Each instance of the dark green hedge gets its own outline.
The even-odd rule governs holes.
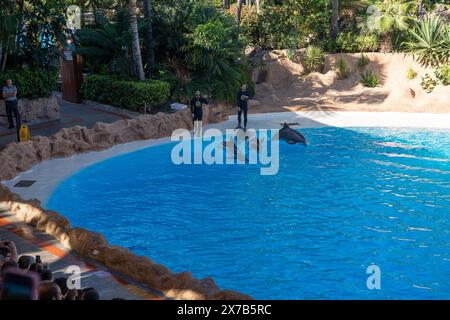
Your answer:
[[[146,105],[153,106],[166,102],[170,95],[170,85],[165,82],[154,80],[148,80],[140,82],[136,81],[131,81],[119,80],[115,77],[102,75],[92,75],[87,77],[82,86],[81,91],[84,98],[95,101],[134,111],[138,110]]]
[[[51,72],[44,70],[17,69],[15,70],[10,70],[0,73],[0,82],[2,87],[7,79],[12,79],[12,80],[18,91],[18,97],[23,98],[34,99],[48,97],[56,87],[57,79],[57,75],[55,72]]]

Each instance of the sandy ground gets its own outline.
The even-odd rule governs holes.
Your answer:
[[[332,113],[338,111],[417,112],[440,113],[450,113],[450,86],[437,86],[432,93],[426,93],[420,85],[421,79],[426,73],[433,74],[433,70],[424,67],[415,62],[412,57],[398,54],[365,53],[371,62],[365,69],[376,73],[381,82],[380,86],[376,88],[366,88],[360,84],[361,72],[357,65],[361,54],[338,54],[328,55],[324,73],[313,73],[303,76],[304,68],[300,63],[294,63],[287,58],[284,51],[273,51],[263,55],[263,66],[256,69],[253,76],[253,80],[262,82],[256,85],[256,91],[255,100],[250,103],[249,113],[257,113],[291,111],[320,111]],[[349,77],[343,80],[339,79],[334,65],[338,59],[344,59],[350,69]],[[406,75],[409,68],[417,72],[417,77],[412,80],[408,80]]]

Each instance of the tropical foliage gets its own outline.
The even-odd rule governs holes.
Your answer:
[[[337,72],[339,79],[343,80],[344,79],[348,78],[349,70],[349,68],[347,62],[343,59],[342,58],[338,60],[336,64]]]
[[[380,85],[380,81],[377,76],[373,71],[367,71],[363,73],[361,73],[361,84],[366,87],[374,88],[379,86]]]
[[[9,67],[13,68],[18,67],[25,66],[37,69],[55,70],[58,68],[59,54],[61,48],[65,43],[67,32],[65,28],[65,6],[63,2],[56,0],[49,0],[47,1],[3,1],[0,7],[0,51],[1,69],[2,71]]]
[[[415,30],[411,30],[410,33],[414,39],[405,43],[405,47],[406,51],[416,56],[423,65],[436,67],[442,64],[449,63],[450,59],[450,25],[442,20],[439,16],[431,15],[419,22]]]
[[[408,67],[407,74],[407,78],[408,80],[412,80],[416,78],[417,77],[417,73],[411,66],[409,69]]]
[[[19,70],[57,72],[61,49],[66,46],[66,40],[71,39],[92,73],[128,80],[140,81],[157,80],[167,82],[170,86],[170,94],[173,99],[186,101],[195,90],[200,90],[217,100],[232,101],[237,87],[242,83],[247,83],[252,91],[249,68],[244,53],[245,47],[256,46],[265,49],[286,49],[290,58],[297,61],[300,56],[307,72],[324,70],[325,52],[343,52],[402,51],[414,55],[423,65],[434,67],[433,74],[440,77],[438,81],[444,84],[446,70],[439,67],[449,64],[450,40],[449,13],[450,6],[433,0],[257,0],[234,1],[200,0],[41,0],[4,1],[0,7],[0,71]],[[78,4],[82,11],[82,29],[75,32],[65,27],[65,13],[67,5]],[[336,66],[339,76],[344,79],[348,71],[342,60]],[[358,62],[361,73],[368,62],[363,58]]]
[[[356,35],[351,32],[344,32],[339,35],[336,41],[336,47],[337,51],[342,52],[354,53],[355,52],[373,52],[378,50],[379,46],[379,37],[375,34],[360,35]]]
[[[436,77],[442,84],[446,86],[450,85],[450,65],[446,64],[448,65],[443,65],[438,68],[435,72]]]
[[[48,97],[55,88],[56,84],[57,76],[56,72],[43,69],[13,69],[0,73],[0,83],[4,83],[8,79],[14,79],[14,83],[18,90],[18,97],[23,98],[34,99],[42,97]]]
[[[120,80],[116,77],[98,75],[94,75],[87,78],[82,87],[83,96],[87,99],[95,100],[100,102],[135,111],[142,109],[147,106],[156,106],[166,101],[169,96],[169,85],[164,82],[156,80],[148,80],[140,82]]]
[[[77,36],[79,40],[79,46],[76,51],[87,59],[94,72],[105,73],[105,71],[109,73],[130,77],[134,75],[132,56],[130,47],[131,39],[128,24],[128,17],[125,10],[121,10],[109,21],[105,16],[97,15],[95,27],[85,28],[77,31]]]
[[[156,8],[159,13],[156,17],[155,31],[156,41],[161,44],[157,49],[157,55],[162,63],[160,63],[160,78],[172,84],[171,91],[173,96],[181,101],[191,97],[195,90],[200,90],[217,100],[228,101],[234,101],[235,92],[241,83],[247,83],[252,88],[249,72],[244,54],[245,41],[239,34],[238,29],[233,18],[220,12],[217,8],[210,4],[199,1],[185,0],[182,5],[178,2],[173,3],[169,2],[160,3]]]
[[[428,93],[431,93],[439,83],[437,79],[428,73],[424,75],[421,80],[421,85],[424,90]]]
[[[319,47],[312,45],[307,47],[303,55],[302,59],[303,65],[305,68],[307,72],[322,72],[325,64],[325,54],[323,50]]]
[[[367,25],[371,31],[380,33],[383,37],[381,45],[381,52],[391,52],[393,49],[392,39],[394,31],[405,31],[412,25],[415,20],[414,11],[416,7],[416,2],[407,0],[384,0],[382,1],[375,1],[369,8],[369,14],[367,20]]]
[[[357,62],[357,66],[360,71],[364,70],[366,67],[370,62],[369,58],[366,55],[362,54],[361,55]]]

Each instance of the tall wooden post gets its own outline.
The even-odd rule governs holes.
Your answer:
[[[82,75],[83,65],[83,61],[81,55],[76,55],[70,50],[65,50],[61,62],[61,72],[62,88],[63,100],[69,101],[75,103],[81,103],[82,99],[81,98],[80,90],[83,79]]]

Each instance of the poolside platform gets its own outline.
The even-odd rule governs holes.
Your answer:
[[[63,100],[61,94],[58,92],[53,93],[57,98],[60,108],[61,120],[42,121],[29,124],[25,123],[24,124],[28,125],[32,136],[50,136],[62,129],[72,127],[77,125],[91,127],[98,122],[111,123],[118,120],[127,119],[133,117],[133,113],[128,111],[118,111],[117,108],[108,107],[108,106],[93,102],[85,102],[77,104]],[[8,143],[17,141],[17,137],[16,130],[10,130],[0,124],[0,150],[4,148]]]

